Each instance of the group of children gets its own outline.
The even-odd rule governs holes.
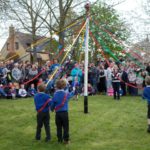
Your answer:
[[[63,141],[65,145],[69,143],[69,128],[68,109],[68,103],[70,99],[71,98],[73,97],[75,93],[75,89],[74,88],[72,92],[67,92],[64,90],[67,85],[66,81],[63,79],[61,79],[56,82],[56,90],[52,99],[51,97],[51,100],[49,95],[45,93],[46,86],[43,83],[38,86],[38,92],[34,97],[34,101],[37,113],[37,123],[36,136],[36,140],[40,140],[41,138],[41,130],[43,125],[44,125],[46,133],[46,136],[45,141],[47,142],[51,140],[50,127],[50,117],[49,110],[54,111],[56,112],[55,121],[57,129],[57,134],[58,142],[62,143]]]
[[[20,98],[32,97],[33,96],[37,93],[37,91],[34,84],[31,84],[29,88],[27,89],[29,90],[26,89],[24,84],[20,84],[20,88],[18,83],[11,83],[11,81],[8,85],[4,86],[5,85],[0,85],[0,97],[10,99],[16,99],[17,97]]]

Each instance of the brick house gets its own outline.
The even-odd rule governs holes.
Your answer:
[[[23,61],[30,60],[30,56],[29,52],[26,51],[31,49],[32,37],[32,35],[30,34],[20,32],[16,31],[15,30],[13,26],[10,26],[9,29],[9,36],[0,52],[1,53],[1,57],[5,60],[11,58],[9,59],[22,58]],[[46,59],[49,59],[48,55],[38,54],[38,57],[42,57]],[[36,40],[38,40],[42,38],[41,36],[36,36]]]

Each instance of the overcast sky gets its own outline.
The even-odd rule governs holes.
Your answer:
[[[135,39],[137,38],[138,40],[140,36],[141,37],[140,33],[144,34],[141,36],[143,36],[147,37],[146,36],[145,30],[149,30],[150,32],[150,28],[146,26],[145,26],[144,22],[142,25],[142,21],[138,21],[140,20],[140,17],[146,17],[142,12],[142,11],[141,7],[142,3],[143,0],[126,0],[126,1],[116,6],[115,9],[117,10],[121,17],[125,19],[131,26],[133,30],[131,30],[135,33],[134,34],[133,38]],[[2,29],[0,29],[0,49],[1,49],[5,42],[7,38],[8,34],[8,27],[11,25],[8,23],[4,25],[6,25],[6,26],[5,30],[7,31],[2,31]],[[89,0],[92,1],[96,1],[94,0]]]
[[[132,34],[132,38],[136,41],[143,39],[145,39],[148,33],[150,33],[150,25],[148,22],[146,25],[145,21],[148,20],[150,20],[149,16],[145,15],[147,14],[145,13],[144,12],[143,2],[146,0],[126,0],[125,2],[121,4],[116,7],[115,8],[124,19],[125,17],[125,19],[131,27],[133,33]]]

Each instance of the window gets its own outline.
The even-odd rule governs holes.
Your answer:
[[[19,43],[17,42],[15,42],[15,49],[18,50],[19,48]]]
[[[10,45],[11,44],[7,43],[7,51],[9,51],[10,47]]]

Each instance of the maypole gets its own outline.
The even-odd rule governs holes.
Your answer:
[[[85,48],[85,60],[84,64],[85,62],[84,67],[84,113],[88,113],[88,50],[89,36],[89,13],[90,5],[88,2],[85,6],[87,16],[86,23],[86,33]]]

